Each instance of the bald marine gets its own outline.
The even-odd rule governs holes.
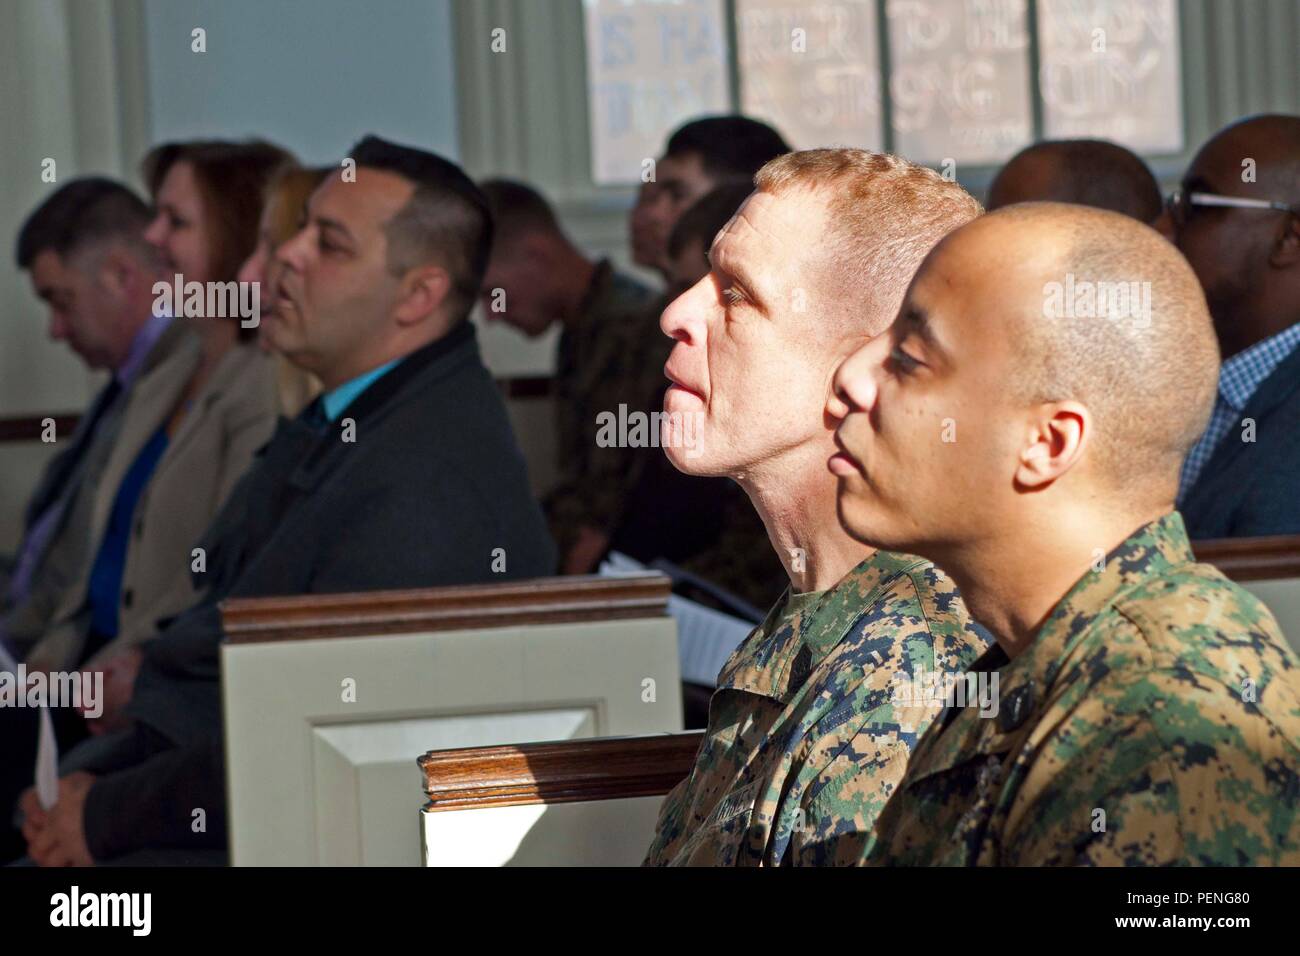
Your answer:
[[[1028,146],[1011,159],[998,173],[989,189],[987,208],[991,211],[1013,204],[1034,201],[1049,201],[1076,204],[1118,212],[1145,223],[1152,223],[1161,213],[1162,199],[1157,180],[1142,159],[1125,147],[1105,140],[1080,139],[1045,141]]]
[[[1181,462],[1209,418],[1217,380],[1218,350],[1207,306],[1189,263],[1153,229],[1118,213],[1057,203],[1028,203],[990,213],[950,234],[929,254],[913,280],[892,330],[859,350],[840,366],[826,414],[837,423],[838,510],[845,529],[860,539],[930,558],[955,580],[972,614],[998,641],[970,670],[995,689],[996,713],[956,704],[926,732],[863,857],[866,863],[988,865],[1300,863],[1300,812],[1286,782],[1300,777],[1300,663],[1268,609],[1216,569],[1196,562],[1174,501]]]

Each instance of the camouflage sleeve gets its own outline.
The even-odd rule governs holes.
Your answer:
[[[802,832],[792,832],[789,850],[794,865],[859,865],[870,851],[878,818],[905,774],[913,750],[942,709],[945,698],[932,690],[943,685],[935,676],[963,671],[984,648],[984,639],[971,626],[951,621],[940,626],[943,616],[935,612],[953,586],[945,579],[941,588],[935,586],[936,577],[928,570],[920,581],[910,576],[898,594],[915,597],[910,607],[922,611],[921,617],[900,616],[898,598],[882,603],[857,626],[878,634],[890,625],[911,629],[911,633],[872,643],[875,667],[869,665],[850,697],[855,703],[842,705],[825,718],[819,733],[835,748],[814,782],[804,791]],[[841,737],[833,731],[837,714],[863,715]]]
[[[1013,865],[1245,865],[1300,860],[1300,814],[1278,780],[1277,769],[1298,759],[1283,735],[1237,692],[1204,675],[1189,676],[1185,671],[1143,670],[1098,684],[1064,719],[1043,722],[1055,729],[1037,749],[1003,831],[1002,862]]]
[[[1178,788],[1163,745],[1151,724],[1140,716],[1125,719],[1083,707],[1043,744],[1030,768],[1004,828],[999,862],[1006,865],[1032,866],[1115,865],[1172,865],[1183,858]]]
[[[892,707],[886,690],[878,688],[870,692],[879,705],[869,713],[861,731],[854,735],[818,775],[801,807],[802,819],[786,824],[792,832],[786,856],[795,866],[840,866],[857,864],[863,855],[877,817],[905,772],[911,749],[910,736],[893,729]]]
[[[682,816],[684,811],[684,794],[693,774],[678,783],[665,798],[658,813],[654,837],[641,866],[667,866],[672,858],[672,854],[684,831]]]

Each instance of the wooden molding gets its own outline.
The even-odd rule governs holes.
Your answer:
[[[1238,582],[1283,578],[1300,577],[1300,535],[1210,539],[1191,542],[1198,561],[1215,565],[1229,578]]]
[[[53,418],[56,424],[57,434],[63,436],[72,434],[80,419],[80,412],[54,412],[41,414],[0,418],[0,444],[39,441],[44,427],[43,423],[46,418]],[[552,375],[524,375],[496,378],[496,384],[504,397],[517,400],[547,398],[555,393],[555,381]]]
[[[519,376],[500,378],[496,380],[497,385],[504,397],[510,399],[534,399],[550,397],[555,391],[555,380],[553,376],[537,375],[533,376]]]
[[[543,578],[513,582],[371,592],[229,599],[220,604],[227,643],[242,643],[312,639],[382,633],[387,634],[666,616],[670,582],[667,576],[656,572],[606,577],[592,575]]]
[[[430,751],[417,760],[425,778],[426,811],[438,811],[627,798],[664,795],[689,774],[704,736],[703,730],[683,733],[617,738],[604,738]]]
[[[64,412],[20,417],[4,418],[0,419],[0,443],[39,441],[44,429],[44,421],[50,417],[54,420],[57,434],[64,436],[70,435],[74,432],[80,417],[78,412]]]

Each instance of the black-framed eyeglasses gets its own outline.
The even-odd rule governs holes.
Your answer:
[[[1273,210],[1295,213],[1300,212],[1300,208],[1284,202],[1222,195],[1200,191],[1189,191],[1178,186],[1166,197],[1166,205],[1174,225],[1179,228],[1187,223],[1192,206]]]

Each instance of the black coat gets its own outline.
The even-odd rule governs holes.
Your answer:
[[[220,601],[225,598],[410,588],[546,576],[555,572],[556,555],[540,510],[529,491],[525,466],[496,387],[482,364],[472,326],[464,322],[445,338],[408,356],[363,392],[333,425],[313,424],[310,408],[294,421],[283,420],[204,538],[207,596],[148,642],[129,711],[137,728],[116,756],[102,759],[100,776],[88,796],[85,820],[89,847],[98,860],[145,847],[221,846],[225,841],[219,681]],[[208,832],[193,834],[189,817],[195,807],[207,808]],[[493,571],[498,548],[504,550],[505,572]],[[356,441],[345,441],[352,422]]]
[[[1242,425],[1239,420],[1220,441],[1180,507],[1191,539],[1300,534],[1300,348],[1295,348],[1258,387],[1240,418],[1255,421],[1254,442],[1241,441]]]

